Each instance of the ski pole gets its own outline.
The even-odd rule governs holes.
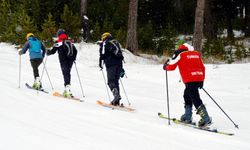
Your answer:
[[[239,128],[239,126],[233,122],[233,121],[225,112],[219,105],[212,97],[204,88],[202,88],[204,91],[214,102],[222,111],[234,125],[236,128]]]
[[[19,55],[19,84],[18,88],[20,88],[21,76],[21,55]]]
[[[74,62],[75,66],[78,77],[80,85],[83,98],[85,97],[82,86],[79,74],[75,60]]]
[[[168,85],[168,74],[166,69],[166,88],[167,98],[167,102],[168,116],[168,123],[170,126],[170,117],[169,104],[169,98]]]
[[[54,90],[50,77],[47,70],[44,62],[42,62],[44,66],[44,69],[48,77],[52,90]],[[46,58],[46,60],[47,60],[47,59]]]
[[[130,105],[131,105],[130,101],[129,100],[124,87],[122,81],[120,77],[120,81],[125,95],[129,106]]]
[[[106,82],[107,84],[106,80],[103,70],[104,69],[101,69],[104,81],[107,92],[110,103],[111,101],[110,95],[108,89]]]
[[[43,67],[42,73],[41,76],[41,80],[40,78],[41,82],[44,74],[45,67]],[[47,59],[49,57],[45,56],[46,58],[45,57],[45,61],[44,65],[46,65]]]

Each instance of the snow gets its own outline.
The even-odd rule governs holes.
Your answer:
[[[235,133],[234,137],[212,133],[174,124],[168,125],[168,121],[163,119],[158,119],[157,113],[161,112],[167,115],[166,102],[166,96],[165,73],[162,69],[162,65],[133,55],[127,51],[125,53],[126,64],[124,66],[128,78],[123,78],[122,80],[130,102],[136,111],[132,113],[117,110],[113,110],[97,105],[95,100],[102,100],[109,102],[104,83],[102,73],[98,67],[98,45],[81,43],[76,45],[79,50],[79,54],[76,62],[82,83],[85,96],[85,102],[79,102],[55,97],[49,94],[34,91],[26,88],[24,84],[27,82],[33,84],[33,77],[30,62],[27,54],[21,56],[21,85],[18,89],[19,73],[19,56],[14,45],[4,43],[0,43],[1,50],[0,59],[0,88],[1,92],[0,107],[0,150],[81,150],[85,149],[90,150],[136,150],[140,149],[145,150],[209,150],[213,149],[242,150],[249,150],[250,132],[250,118],[249,120],[250,111],[249,107],[250,103],[250,64],[225,64],[215,67],[210,64],[206,64],[206,79],[204,87],[209,93],[239,127],[239,129],[234,128],[234,126],[213,101],[201,89],[200,94],[213,120],[213,126],[222,131]],[[183,83],[179,82],[180,78],[178,70],[168,73],[170,109],[170,115],[174,117],[179,117],[183,112],[183,100],[182,96],[184,87]],[[47,57],[46,67],[55,90],[61,92],[64,90],[63,81],[57,54]],[[75,96],[82,98],[81,88],[79,84],[75,66],[72,67],[72,91]],[[51,93],[53,92],[46,73],[44,73],[42,80],[44,88]],[[121,86],[121,92],[123,99],[122,101],[126,106],[128,103]],[[194,111],[193,119],[198,122],[199,118]],[[40,69],[40,75],[43,68],[41,64]]]

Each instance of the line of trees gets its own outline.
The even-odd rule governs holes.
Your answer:
[[[33,32],[37,35],[49,45],[52,43],[52,38],[58,28],[64,28],[69,34],[71,38],[78,39],[80,35],[81,23],[84,15],[88,15],[91,33],[90,40],[95,41],[100,40],[100,35],[104,32],[109,32],[123,44],[126,48],[135,53],[139,51],[159,54],[159,55],[171,53],[180,34],[187,35],[194,35],[193,41],[194,46],[205,54],[212,55],[211,48],[220,46],[214,44],[224,45],[233,44],[238,40],[234,38],[233,29],[242,31],[246,37],[250,37],[250,0],[104,0],[62,0],[0,0],[0,41],[7,41],[18,44],[23,43],[26,33]],[[227,37],[223,39],[217,37],[225,30],[227,30]],[[218,49],[218,53],[226,54]]]

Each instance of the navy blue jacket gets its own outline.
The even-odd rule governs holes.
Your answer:
[[[72,42],[72,51],[71,53],[67,47],[66,45],[65,47],[64,41],[60,41],[60,42],[55,43],[52,49],[48,51],[47,52],[48,55],[55,54],[57,51],[58,53],[60,63],[65,63],[63,62],[67,61],[65,62],[70,61],[72,62],[75,61],[77,55],[77,51],[74,45],[73,44]]]
[[[120,58],[115,55],[115,51],[116,49],[115,45],[110,42],[113,39],[109,39],[105,41],[103,41],[100,45],[99,53],[100,55],[99,60],[99,64],[101,64],[103,60],[106,66],[106,68],[109,68],[111,66],[118,65],[122,65],[123,58]]]

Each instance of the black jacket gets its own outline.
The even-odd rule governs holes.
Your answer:
[[[116,47],[111,42],[110,43],[111,39],[107,39],[109,40],[103,41],[100,45],[99,53],[100,55],[99,60],[99,64],[101,64],[103,60],[106,66],[106,68],[109,68],[111,66],[118,65],[122,65],[123,57],[121,58],[122,57],[117,57],[115,54]]]
[[[71,50],[69,50],[68,46],[67,46],[63,43],[66,41],[62,41],[60,42],[55,43],[52,49],[52,50],[47,51],[48,56],[49,55],[54,54],[58,51],[59,59],[60,63],[62,63],[66,61],[73,61],[71,62],[75,61],[77,55],[77,51],[74,45],[71,42],[72,46]],[[67,42],[69,42],[68,40]]]

